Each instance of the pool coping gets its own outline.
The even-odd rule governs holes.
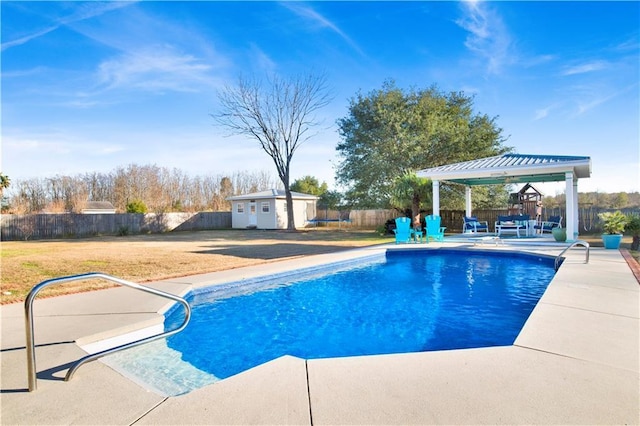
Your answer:
[[[592,248],[590,265],[583,265],[584,255],[581,249],[571,250],[513,346],[429,353],[386,355],[306,361],[286,356],[183,396],[163,398],[138,387],[98,361],[81,368],[71,382],[60,382],[65,363],[77,358],[83,352],[60,333],[60,325],[76,339],[90,335],[86,330],[99,327],[103,333],[118,324],[130,324],[132,319],[149,320],[160,307],[157,302],[131,296],[129,309],[117,315],[89,313],[92,303],[104,303],[105,296],[77,295],[39,301],[36,305],[39,385],[37,392],[25,393],[26,375],[22,315],[14,305],[2,306],[2,424],[34,423],[185,424],[237,423],[248,424],[341,424],[546,423],[638,423],[638,324],[639,286],[619,251]],[[327,263],[334,259],[352,258],[388,248],[472,247],[468,244],[431,243],[424,245],[385,245],[274,263],[218,273],[176,279],[150,284],[177,293],[234,278],[269,274],[272,270]],[[553,256],[566,246],[542,245],[531,251]],[[82,309],[67,316],[53,313],[82,303]],[[103,291],[116,300],[122,300],[124,288]],[[516,250],[520,247],[482,245],[481,250]]]

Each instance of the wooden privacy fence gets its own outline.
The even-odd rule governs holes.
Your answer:
[[[230,212],[200,212],[194,213],[137,214],[56,214],[4,215],[0,216],[1,239],[5,241],[33,239],[75,238],[102,235],[118,235],[218,229],[229,229],[232,225]],[[343,211],[331,210],[318,210],[318,219],[348,219],[351,227],[363,229],[374,229],[384,225],[389,220],[404,215],[398,211],[393,209]],[[602,231],[602,224],[597,215],[602,212],[616,210],[591,207],[579,209],[579,233],[597,233]],[[465,212],[461,210],[441,210],[442,226],[447,227],[447,233],[462,232],[462,225]],[[473,214],[480,220],[488,222],[491,232],[498,216],[511,213],[506,209],[475,210]],[[556,208],[544,208],[543,219],[556,215],[563,216],[563,227],[567,226],[564,206]],[[640,214],[640,209],[620,209],[625,215]],[[432,212],[428,210],[422,212],[423,217]],[[326,222],[324,226],[339,226]]]
[[[231,212],[200,212],[197,213],[129,214],[78,214],[72,213],[60,214],[4,215],[0,216],[0,232],[2,241],[36,239],[49,239],[71,237],[84,237],[102,235],[120,235],[146,233],[157,233],[175,230],[184,231],[231,228]]]
[[[376,209],[374,210],[352,210],[349,215],[352,226],[360,228],[370,229],[374,229],[379,226],[384,225],[387,220],[392,219],[398,216],[398,212],[396,210],[386,209]]]

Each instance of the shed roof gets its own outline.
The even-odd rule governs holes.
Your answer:
[[[471,186],[478,185],[506,184],[532,182],[550,182],[565,181],[567,172],[573,172],[577,178],[588,178],[591,174],[591,159],[587,156],[532,155],[526,154],[504,154],[496,156],[430,168],[418,171],[416,175],[434,180],[453,182]]]
[[[227,197],[226,200],[233,201],[253,199],[285,199],[286,195],[285,191],[280,189],[271,189],[269,190],[263,191],[247,194]],[[296,192],[292,192],[292,198],[295,199],[313,200],[317,200],[319,197],[313,195]]]
[[[111,202],[107,201],[87,201],[84,207],[85,210],[115,210],[115,208]]]

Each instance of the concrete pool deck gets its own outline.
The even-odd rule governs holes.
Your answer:
[[[70,363],[85,354],[74,341],[98,340],[117,333],[162,320],[156,312],[166,304],[163,300],[125,287],[40,300],[34,303],[38,390],[28,393],[23,304],[1,306],[1,424],[299,424],[303,425],[368,424],[640,424],[640,286],[619,250],[590,249],[590,264],[584,264],[584,249],[577,247],[566,253],[566,259],[528,320],[513,346],[447,351],[311,360],[283,357],[214,384],[177,397],[164,397],[142,388],[98,360],[81,367],[70,382],[62,381]],[[478,245],[448,242],[419,245],[379,246],[151,283],[152,287],[179,294],[193,288],[373,254],[387,248],[412,248],[457,247],[496,250],[525,250],[555,256],[565,247],[560,245]]]

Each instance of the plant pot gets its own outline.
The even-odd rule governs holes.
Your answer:
[[[621,234],[602,234],[602,239],[604,246],[605,249],[618,249],[620,246],[622,239],[623,235]]]
[[[567,238],[566,232],[566,228],[557,228],[557,227],[552,229],[552,234],[556,242],[565,242]]]

